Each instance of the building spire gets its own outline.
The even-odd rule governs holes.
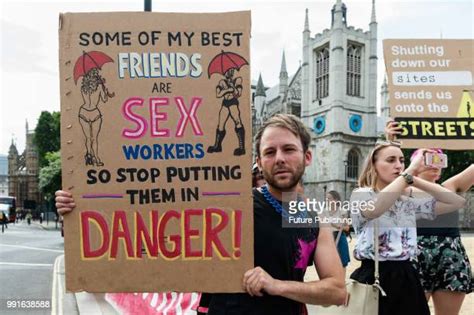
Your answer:
[[[341,0],[337,0],[335,5],[333,5],[331,12],[331,27],[335,27],[333,26],[339,27],[341,21],[343,25],[347,25],[347,8],[344,3],[343,4]]]
[[[284,73],[287,77],[286,59],[285,55],[285,51],[283,50],[281,66],[280,74],[280,78]]]
[[[286,67],[286,63],[285,52],[283,49],[281,68],[279,78],[280,79],[279,86],[279,93],[280,95],[284,95],[286,92],[288,88],[288,75]]]
[[[15,143],[14,138],[14,134],[12,134],[12,140],[11,144],[9,148],[9,157],[12,157],[18,155],[18,153]]]
[[[386,92],[388,90],[387,77],[385,73],[384,78],[381,88],[381,93]]]
[[[265,89],[262,78],[261,74],[260,72],[257,85],[256,89],[256,93],[255,96],[266,96]]]
[[[372,0],[372,10],[371,19],[371,23],[375,23],[376,21],[376,17],[375,4],[375,0]]]
[[[310,31],[309,28],[309,23],[308,12],[308,8],[306,8],[305,13],[305,18],[304,31]]]

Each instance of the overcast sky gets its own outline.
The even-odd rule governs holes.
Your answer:
[[[25,120],[28,120],[30,129],[34,128],[41,111],[59,111],[58,50],[58,16],[60,12],[131,11],[142,11],[144,0],[84,0],[78,1],[62,0],[40,1],[2,0],[0,4],[1,19],[0,30],[1,37],[0,90],[1,99],[0,114],[0,153],[7,153],[13,136],[21,153],[24,148],[25,134]],[[285,50],[289,75],[293,75],[298,68],[301,57],[302,36],[305,8],[309,8],[309,22],[312,36],[326,28],[330,28],[331,19],[330,10],[336,1],[320,0],[305,1],[237,0],[194,1],[166,0],[153,0],[153,12],[206,12],[248,10],[252,10],[252,37],[251,41],[252,79],[256,80],[261,72],[265,85],[270,86],[278,83],[282,51]],[[378,86],[382,83],[384,70],[382,48],[382,40],[390,38],[473,38],[473,5],[471,0],[452,0],[442,1],[434,0],[408,1],[376,0],[379,45]],[[372,0],[346,0],[348,25],[368,30],[370,20]]]

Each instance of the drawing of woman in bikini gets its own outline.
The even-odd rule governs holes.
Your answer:
[[[105,84],[105,80],[99,72],[104,64],[114,62],[112,58],[106,54],[100,51],[83,51],[82,55],[76,60],[73,72],[75,85],[82,76],[82,81],[80,86],[80,90],[83,102],[79,109],[78,114],[79,121],[85,137],[85,141],[86,153],[84,157],[86,166],[103,166],[104,164],[99,155],[99,136],[102,125],[102,114],[99,108],[100,102],[106,103],[109,99],[114,97],[116,93],[110,93]]]
[[[99,136],[102,124],[102,114],[99,108],[100,102],[106,103],[108,99],[114,97],[113,93],[111,94],[105,86],[105,79],[101,77],[98,68],[93,68],[83,76],[81,87],[81,91],[83,102],[79,110],[79,119],[85,138],[86,153],[85,156],[85,164],[93,166],[103,166],[104,164],[99,156]]]

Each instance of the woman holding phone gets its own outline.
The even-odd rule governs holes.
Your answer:
[[[472,269],[460,236],[459,223],[459,211],[437,217],[433,222],[421,219],[417,221],[417,239],[419,254],[414,262],[419,274],[427,301],[432,297],[436,315],[455,315],[459,313],[466,294],[471,293],[473,288],[472,279]],[[455,193],[466,193],[474,184],[474,164],[471,164],[467,169],[443,182],[442,186]],[[435,183],[440,179],[442,166],[438,167],[433,167],[419,174],[419,178]],[[385,131],[387,139],[394,139],[400,130],[397,123],[392,121],[388,123]],[[427,159],[439,161],[447,158],[441,149],[432,149],[432,156],[437,158]],[[411,156],[412,161],[423,152],[419,148]],[[445,160],[444,167],[446,167],[447,160]]]
[[[458,315],[466,294],[472,292],[472,271],[470,263],[461,239],[459,227],[459,211],[439,216],[433,221],[417,220],[417,241],[419,249],[417,267],[427,300],[433,297],[433,303],[435,307],[435,315]],[[461,173],[443,182],[442,186],[454,192],[462,193],[467,191],[474,183],[474,164]],[[440,178],[441,168],[418,174],[421,178],[434,183]],[[412,154],[412,160],[421,152],[417,150]]]
[[[359,179],[359,188],[355,189],[351,196],[351,211],[353,219],[353,223],[357,236],[357,242],[354,252],[354,257],[362,262],[361,267],[354,271],[351,278],[361,283],[374,283],[375,255],[379,258],[380,284],[386,295],[380,295],[379,302],[379,314],[383,315],[394,314],[409,314],[418,315],[429,314],[429,308],[417,273],[410,261],[416,257],[417,250],[416,235],[416,218],[421,217],[432,220],[436,215],[451,212],[464,206],[465,200],[461,197],[441,186],[421,179],[417,176],[427,169],[422,155],[417,156],[406,170],[403,153],[397,144],[392,142],[385,142],[377,145],[368,156]],[[412,192],[414,187],[429,193],[430,197],[416,198]],[[378,236],[379,244],[378,248],[374,249],[374,226],[378,226]]]

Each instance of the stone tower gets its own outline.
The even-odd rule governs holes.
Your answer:
[[[38,154],[33,141],[34,133],[28,129],[28,122],[26,122],[26,143],[24,152],[19,156],[15,143],[13,141],[9,149],[8,160],[8,166],[9,172],[8,176],[9,186],[9,195],[17,198],[17,207],[21,208],[25,208],[25,202],[27,200],[29,205],[36,204],[40,201],[39,186],[39,177]]]
[[[377,25],[375,13],[375,1],[372,1],[372,11],[368,32],[348,25],[348,11],[342,0],[337,0],[331,11],[332,17],[331,29],[326,29],[312,37],[309,27],[309,12],[306,10],[303,34],[303,55],[301,86],[301,117],[306,125],[313,130],[312,148],[313,152],[313,164],[307,169],[304,180],[306,193],[311,197],[323,198],[325,191],[337,190],[343,198],[350,196],[351,190],[355,187],[364,159],[373,147],[376,140],[377,120],[376,100],[377,96]]]

